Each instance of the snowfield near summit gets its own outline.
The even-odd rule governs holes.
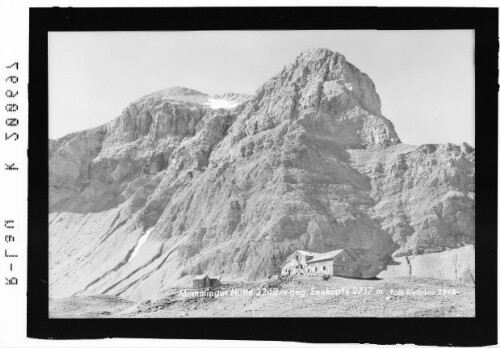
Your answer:
[[[209,98],[207,102],[203,104],[208,106],[213,109],[231,109],[236,107],[241,104],[236,101],[227,100],[223,99],[217,99]]]

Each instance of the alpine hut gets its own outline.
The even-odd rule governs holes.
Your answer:
[[[361,277],[361,273],[357,264],[356,260],[349,252],[343,249],[322,253],[315,253],[301,250],[297,250],[286,259],[281,266],[281,275],[294,275],[296,274],[311,275],[315,274],[354,277]]]
[[[312,258],[307,261],[307,274],[320,274],[338,276],[357,277],[361,277],[361,273],[354,257],[344,249],[340,249],[321,254],[317,254]]]
[[[306,274],[307,266],[307,261],[313,258],[317,254],[302,250],[297,250],[286,259],[281,266],[281,275]]]

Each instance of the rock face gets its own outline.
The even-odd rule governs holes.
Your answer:
[[[193,275],[203,272],[220,275],[225,279],[255,279],[278,273],[280,265],[289,254],[298,249],[320,252],[345,248],[357,257],[364,277],[378,275],[394,257],[433,253],[474,244],[474,155],[474,149],[467,145],[425,145],[417,147],[401,144],[391,122],[382,115],[380,99],[370,78],[347,61],[343,55],[324,49],[315,49],[303,53],[293,62],[259,88],[254,96],[227,94],[213,97],[187,88],[176,87],[148,95],[132,103],[113,122],[100,127],[72,134],[50,142],[50,297],[61,297],[79,294],[113,294],[136,300],[158,297],[165,288],[189,282]],[[148,232],[147,240],[137,241]]]

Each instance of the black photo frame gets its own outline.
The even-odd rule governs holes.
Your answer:
[[[454,345],[471,346],[492,345],[497,343],[497,199],[498,59],[498,8],[358,8],[312,7],[280,8],[274,7],[214,8],[30,8],[29,24],[29,108],[28,291],[27,337],[50,339],[92,339],[110,337],[137,338],[172,338],[242,340],[268,340],[318,342],[342,342],[383,344],[412,343],[424,345]],[[475,31],[475,101],[477,186],[476,191],[476,318],[470,318],[275,318],[240,318],[118,319],[49,319],[48,298],[48,49],[48,31],[160,31],[239,30],[308,30],[355,29],[410,30],[471,29]]]

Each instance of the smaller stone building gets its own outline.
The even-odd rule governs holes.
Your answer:
[[[198,275],[193,278],[193,288],[213,288],[221,286],[220,278],[211,278],[206,274],[201,274],[203,275]]]

